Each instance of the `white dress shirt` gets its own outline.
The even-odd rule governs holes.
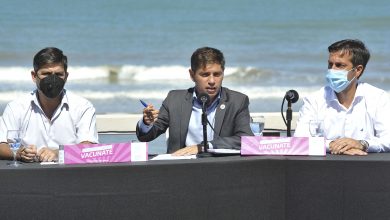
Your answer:
[[[310,136],[309,127],[309,121],[317,119],[324,121],[324,135],[328,143],[332,140],[344,137],[352,138],[356,140],[366,140],[369,144],[368,152],[390,152],[390,100],[388,94],[384,91],[366,83],[359,82],[357,88],[354,99],[350,107],[347,109],[340,104],[334,91],[329,87],[324,87],[312,95],[303,99],[304,103],[299,113],[299,117],[294,135],[298,137],[305,137]]]
[[[21,130],[22,136],[22,144],[25,146],[30,145],[34,145],[39,149],[43,147],[48,147],[58,149],[59,145],[70,144],[77,144],[83,141],[98,143],[98,136],[96,126],[95,108],[88,100],[73,94],[68,91],[64,90],[64,94],[61,103],[55,111],[51,120],[47,118],[43,111],[37,98],[37,89],[31,93],[7,104],[0,122],[0,142],[7,142],[6,134],[8,130]]]

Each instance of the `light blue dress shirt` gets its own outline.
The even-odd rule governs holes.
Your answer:
[[[186,146],[196,145],[201,143],[203,140],[203,136],[202,113],[202,104],[198,100],[194,90],[193,97],[193,102],[192,111],[189,124],[188,131],[186,138]],[[209,141],[213,140],[214,134],[213,130],[215,122],[215,116],[216,110],[220,100],[220,92],[217,97],[213,102],[206,110],[207,118],[210,123],[207,128],[207,140]],[[211,143],[209,143],[209,148],[213,148]],[[211,123],[212,129],[210,126]]]

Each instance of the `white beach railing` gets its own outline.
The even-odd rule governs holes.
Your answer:
[[[114,113],[109,114],[97,114],[97,126],[98,132],[135,132],[136,125],[141,118],[143,114],[134,114]],[[252,117],[260,116],[264,116],[265,120],[265,130],[285,130],[286,126],[281,116],[281,112],[260,112],[258,113],[251,113]],[[295,112],[293,115],[293,119],[291,124],[291,128],[295,129],[296,125],[296,121],[299,114]]]
[[[98,132],[135,132],[136,128],[136,125],[141,118],[143,114],[136,114],[114,113],[110,113],[108,114],[99,114],[96,116],[97,122],[97,128]],[[263,113],[251,113],[252,117],[260,116],[264,116],[265,120],[265,130],[285,130],[286,126],[284,123],[280,113],[276,112],[267,112]],[[291,128],[295,129],[296,125],[296,121],[299,113],[293,113],[293,119],[291,124]]]

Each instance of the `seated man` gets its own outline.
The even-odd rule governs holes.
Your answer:
[[[336,42],[329,46],[328,71],[326,75],[327,85],[309,97],[304,99],[304,103],[300,111],[300,116],[294,136],[310,136],[309,129],[309,121],[315,119],[323,120],[324,128],[324,135],[329,143],[329,151],[333,154],[365,155],[369,152],[386,152],[390,151],[390,118],[388,114],[390,111],[390,103],[388,94],[384,91],[359,80],[365,69],[370,56],[369,52],[361,41],[348,39]]]
[[[31,73],[32,79],[38,88],[31,93],[16,100],[10,102],[6,107],[0,121],[0,159],[13,159],[13,154],[7,142],[7,130],[20,130],[21,133],[22,145],[16,154],[16,159],[27,162],[32,162],[36,160],[43,161],[52,161],[58,159],[58,151],[59,145],[67,144],[90,143],[97,143],[98,139],[96,125],[95,110],[92,104],[87,100],[75,95],[63,88],[68,77],[67,66],[67,58],[62,51],[56,48],[45,48],[40,51],[34,56],[33,65],[34,69]]]
[[[176,155],[186,155],[197,154],[203,140],[202,123],[201,117],[202,111],[202,105],[197,98],[199,94],[206,93],[210,96],[210,101],[206,109],[208,121],[211,123],[212,128],[208,125],[207,133],[209,144],[209,148],[225,148],[240,149],[241,143],[241,136],[253,135],[249,126],[250,118],[248,106],[249,102],[248,96],[221,86],[224,74],[225,60],[222,52],[213,48],[206,47],[197,49],[192,55],[191,60],[191,67],[189,74],[195,86],[186,90],[178,90],[170,91],[167,97],[164,101],[159,111],[155,109],[152,105],[148,105],[143,111],[143,118],[139,122],[136,129],[138,140],[146,142],[151,141],[163,133],[169,128],[168,153],[173,153]]]

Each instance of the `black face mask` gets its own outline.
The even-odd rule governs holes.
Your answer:
[[[65,84],[65,80],[61,78],[55,74],[51,74],[51,75],[39,80],[38,88],[42,91],[45,96],[49,98],[55,98],[59,96],[63,90]]]

